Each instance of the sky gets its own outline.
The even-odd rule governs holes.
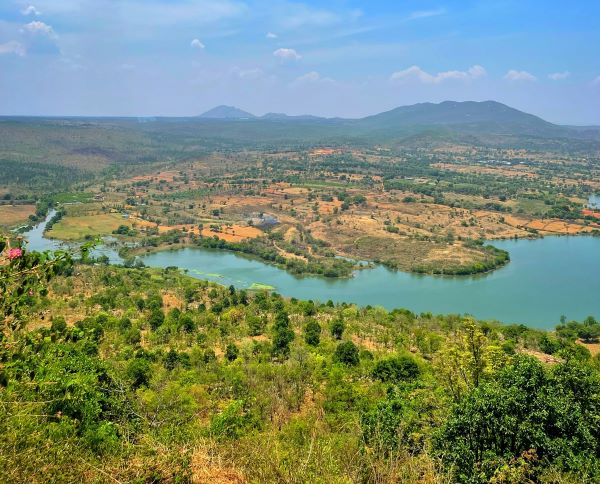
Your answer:
[[[0,115],[173,116],[194,116],[220,104],[233,105],[258,115],[270,112],[349,117],[359,117],[414,103],[493,99],[560,124],[600,124],[600,0],[523,0],[425,0],[365,1],[341,0],[296,2],[279,0],[0,0]]]

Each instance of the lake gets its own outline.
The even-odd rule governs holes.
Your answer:
[[[323,301],[349,302],[361,305],[379,305],[389,309],[404,307],[416,312],[451,313],[467,313],[483,319],[495,319],[507,323],[516,322],[547,329],[553,328],[559,321],[561,315],[580,320],[589,315],[600,317],[600,237],[547,237],[542,239],[493,241],[494,246],[510,251],[511,261],[507,266],[487,274],[470,277],[447,277],[416,275],[389,270],[382,266],[357,271],[351,279],[329,279],[317,277],[296,277],[281,269],[231,252],[197,248],[190,248],[154,253],[141,257],[145,264],[152,267],[176,266],[187,271],[190,276],[247,289],[257,283],[273,286],[274,290],[285,296]],[[49,241],[42,236],[44,223],[25,235],[30,241],[30,249],[42,250],[58,246],[57,241]],[[117,262],[118,257],[113,250],[107,250],[112,262]]]

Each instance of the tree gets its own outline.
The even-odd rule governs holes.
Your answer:
[[[169,352],[168,352],[164,362],[164,367],[168,370],[174,370],[177,365],[179,361],[179,356],[176,350],[172,348],[171,348]]]
[[[57,316],[52,318],[51,327],[51,331],[54,333],[60,334],[64,332],[67,328],[67,325],[64,317],[60,316]]]
[[[64,251],[29,252],[19,246],[13,247],[8,239],[6,241],[0,240],[0,316],[2,323],[0,338],[4,337],[9,338],[16,332],[23,327],[23,323],[37,296],[44,296],[47,292],[47,284],[54,276],[67,273],[72,269],[73,259],[71,255]],[[87,257],[91,244],[85,244],[81,249],[82,259]]]
[[[345,341],[338,344],[334,353],[333,357],[334,361],[340,363],[350,366],[355,366],[359,364],[359,351],[357,347],[353,342],[349,341]]]
[[[133,388],[138,388],[142,386],[147,386],[150,380],[151,372],[151,366],[149,361],[145,358],[135,358],[129,362],[126,373],[129,379]]]
[[[231,362],[237,359],[239,354],[239,350],[237,346],[233,343],[229,343],[226,348],[225,354],[225,358],[229,361]]]
[[[190,315],[186,313],[183,313],[180,318],[178,322],[179,326],[183,332],[188,333],[192,333],[196,328],[196,324]]]
[[[338,318],[338,319],[334,320],[331,327],[331,333],[333,338],[339,340],[341,340],[343,333],[345,329],[345,325],[342,319]]]
[[[273,329],[274,331],[272,351],[272,355],[277,358],[287,358],[290,352],[289,345],[294,338],[294,333],[290,327],[289,318],[286,312],[281,309],[276,315]]]
[[[377,362],[372,374],[373,378],[381,380],[382,382],[397,383],[401,381],[408,381],[416,379],[420,373],[419,367],[413,358],[405,355],[382,359]]]
[[[266,325],[264,319],[260,316],[253,314],[247,317],[246,319],[248,326],[250,336],[258,336],[263,334]]]
[[[304,338],[306,343],[311,346],[318,346],[320,342],[321,327],[316,320],[310,320],[306,325],[304,331]]]
[[[157,309],[156,309],[151,312],[151,313],[148,319],[149,324],[152,330],[157,330],[164,322],[165,318],[164,314],[161,310]]]
[[[553,370],[547,370],[534,357],[516,356],[513,363],[500,370],[493,380],[484,381],[477,387],[472,388],[457,404],[433,443],[447,465],[455,466],[457,470],[456,480],[474,482],[487,481],[504,466],[510,467],[514,461],[528,452],[534,451],[536,460],[531,471],[535,475],[542,467],[553,466],[562,471],[571,472],[584,472],[597,466],[596,456],[600,450],[600,422],[597,417],[600,413],[600,380],[590,367],[573,362],[557,365]]]

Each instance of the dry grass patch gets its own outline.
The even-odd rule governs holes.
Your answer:
[[[30,215],[34,215],[36,207],[33,205],[0,205],[0,226],[11,226],[27,222]]]

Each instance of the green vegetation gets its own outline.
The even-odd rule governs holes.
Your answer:
[[[227,250],[255,257],[264,262],[270,263],[297,275],[318,275],[326,277],[349,277],[356,266],[352,261],[334,257],[333,253],[321,249],[317,244],[313,244],[311,251],[305,250],[301,246],[289,247],[274,237],[260,237],[239,242],[229,242],[216,236],[210,237],[200,237],[192,235],[188,238],[188,234],[180,231],[173,231],[156,237],[149,237],[144,239],[138,248],[132,249],[124,248],[120,251],[120,255],[125,258],[133,255],[137,255],[144,252],[144,248],[152,247],[157,248],[166,248],[170,245],[177,244],[188,244],[202,248]],[[304,258],[287,258],[280,254],[279,246],[287,248],[295,254],[304,256]]]
[[[72,262],[65,254],[17,253],[2,246],[6,259],[0,268],[3,331],[0,342],[0,474],[2,482],[71,481],[108,481],[108,476],[121,482],[197,481],[214,482],[227,475],[229,480],[257,482],[503,482],[594,482],[600,478],[600,359],[576,342],[581,337],[592,341],[598,324],[591,316],[582,323],[563,321],[553,333],[450,315],[415,314],[407,311],[288,299],[267,291],[244,291],[192,279],[173,269],[128,268]],[[535,359],[545,352],[553,354],[551,365]]]
[[[508,252],[490,245],[483,246],[486,258],[468,265],[463,264],[459,265],[448,265],[440,266],[439,264],[433,265],[420,265],[413,267],[413,271],[419,273],[424,273],[446,275],[465,275],[483,273],[496,269],[505,265],[511,260]],[[482,246],[481,243],[476,245]]]

